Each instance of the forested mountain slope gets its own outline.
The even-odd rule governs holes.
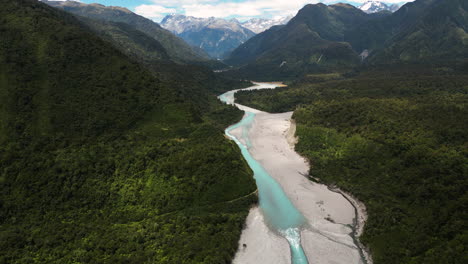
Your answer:
[[[256,79],[292,79],[303,76],[308,73],[343,72],[366,65],[409,63],[414,64],[430,63],[440,65],[454,63],[462,63],[468,52],[467,30],[468,26],[467,3],[461,0],[417,0],[406,4],[393,14],[367,14],[349,5],[337,4],[328,6],[321,4],[305,6],[286,26],[273,28],[254,37],[232,52],[231,56],[226,62],[237,67],[230,74],[237,77],[244,77]]]
[[[178,62],[188,62],[205,61],[210,58],[200,50],[191,47],[181,39],[151,20],[138,15],[124,8],[119,7],[105,6],[98,4],[87,4],[71,1],[43,1],[50,5],[64,10],[73,14],[97,20],[101,20],[113,22],[118,22],[127,24],[142,32],[160,42],[172,59]]]
[[[379,50],[370,59],[370,63],[396,63],[401,62],[434,63],[461,62],[468,57],[468,5],[467,1],[459,0],[439,0],[430,5],[419,19],[396,34]]]
[[[120,22],[112,22],[87,18],[79,16],[77,18],[85,24],[99,36],[115,45],[120,50],[128,55],[132,58],[138,58],[142,61],[147,62],[148,64],[164,62],[170,62],[171,58],[166,50],[160,42],[128,24]]]
[[[0,12],[0,181],[0,263],[122,263],[126,262],[189,263],[229,263],[236,249],[241,230],[250,205],[254,199],[255,183],[236,146],[223,137],[223,128],[241,117],[241,112],[220,104],[205,84],[212,81],[209,74],[191,76],[170,67],[160,71],[150,70],[136,63],[107,42],[101,39],[74,17],[34,0],[1,1]],[[194,94],[196,99],[206,98],[202,101],[190,99]]]
[[[375,50],[383,47],[393,36],[406,29],[418,21],[425,13],[428,7],[437,0],[417,0],[406,4],[393,14],[364,23],[358,27],[354,27],[345,32],[345,38],[353,47],[357,52],[361,52],[366,49],[371,50]]]
[[[274,76],[278,78],[288,78],[300,76],[308,72],[317,71],[340,70],[347,69],[359,65],[360,61],[359,54],[354,51],[349,43],[344,42],[344,35],[346,31],[355,26],[375,18],[350,5],[344,4],[337,4],[328,6],[323,4],[310,4],[301,9],[298,13],[285,27],[274,27],[254,37],[232,52],[226,63],[238,66],[242,66],[239,71],[239,75],[249,77],[270,78]]]

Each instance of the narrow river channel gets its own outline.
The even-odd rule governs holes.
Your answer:
[[[292,258],[292,263],[297,264],[307,264],[308,262],[300,242],[300,229],[305,225],[306,221],[303,215],[296,209],[275,179],[271,177],[261,164],[254,159],[248,150],[249,143],[243,144],[239,141],[249,142],[247,133],[243,133],[243,139],[238,139],[229,132],[239,127],[246,131],[254,120],[255,114],[247,111],[242,121],[230,127],[226,130],[226,134],[237,143],[244,157],[253,171],[259,193],[259,204],[264,216],[266,224],[273,230],[277,232],[287,239],[290,246]]]
[[[330,191],[326,186],[313,183],[303,176],[308,170],[308,164],[293,149],[286,138],[291,126],[290,118],[293,112],[278,114],[271,114],[237,104],[235,105],[245,112],[244,118],[238,123],[233,125],[226,129],[226,135],[237,143],[245,159],[253,171],[259,193],[259,206],[252,209],[246,223],[247,227],[243,232],[234,263],[250,264],[275,263],[281,264],[286,263],[298,264],[315,263],[364,263],[361,252],[354,243],[352,235],[353,231],[352,224],[356,222],[354,207],[340,194]],[[234,90],[219,96],[220,101],[230,104],[234,104],[234,94],[239,90]],[[277,85],[266,83],[255,83],[255,85],[244,90],[267,89],[273,89]]]

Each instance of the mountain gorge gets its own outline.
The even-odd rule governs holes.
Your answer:
[[[255,33],[244,27],[236,19],[229,20],[214,18],[198,18],[181,15],[167,15],[161,22],[161,26],[169,30],[183,39],[189,44],[204,50],[207,53],[213,58],[218,59],[223,58],[234,49],[255,35]]]
[[[169,30],[183,39],[191,45],[202,49],[206,52],[213,58],[219,59],[224,58],[230,54],[233,50],[257,34],[262,32],[276,25],[282,25],[287,23],[292,17],[288,16],[283,18],[273,19],[254,18],[243,22],[233,19],[228,20],[220,18],[199,18],[177,14],[178,15],[167,15],[161,22],[161,26]]]

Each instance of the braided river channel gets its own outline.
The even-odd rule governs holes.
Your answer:
[[[309,164],[294,151],[291,141],[294,137],[294,130],[291,132],[291,113],[271,114],[234,103],[237,90],[233,90],[219,96],[220,101],[235,105],[246,113],[242,120],[226,129],[225,134],[236,143],[254,174],[258,190],[259,204],[250,211],[239,245],[239,249],[233,263],[250,264],[281,264],[286,263],[299,264],[316,263],[345,264],[354,263],[370,263],[370,258],[359,246],[356,236],[365,219],[365,208],[346,196],[331,190],[323,185],[314,183],[305,177],[308,172]],[[255,83],[254,86],[241,90],[272,89],[278,85],[267,83]]]

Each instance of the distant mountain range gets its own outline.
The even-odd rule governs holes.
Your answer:
[[[202,49],[213,58],[223,58],[240,45],[255,35],[264,31],[275,25],[279,25],[287,23],[292,17],[288,17],[277,19],[266,19],[256,18],[243,22],[233,19],[228,20],[220,18],[199,18],[177,14],[166,16],[161,22],[161,26],[169,30],[183,39],[191,45]]]
[[[166,17],[161,24],[167,29],[150,20],[135,14],[124,8],[74,2],[43,1],[50,5],[63,9],[74,14],[98,34],[110,40],[124,52],[136,56],[142,61],[167,60],[182,63],[209,63],[209,56],[219,59],[228,55],[224,62],[234,67],[242,77],[259,76],[281,78],[291,78],[311,72],[340,71],[358,66],[363,63],[388,63],[434,61],[460,60],[467,57],[467,1],[457,0],[417,0],[406,4],[391,14],[391,6],[374,1],[370,1],[359,8],[348,4],[336,4],[328,6],[324,4],[306,5],[285,25],[276,25],[256,35],[255,32],[259,32],[270,25],[287,23],[289,18],[275,20],[253,19],[242,23],[234,19],[199,18],[176,15]],[[215,62],[216,68],[223,67],[221,62]]]
[[[222,58],[243,43],[256,34],[248,29],[242,26],[240,22],[234,19],[228,20],[217,18],[199,18],[182,15],[168,15],[161,21],[161,26],[169,30],[183,39],[189,44],[204,50],[207,53],[213,58]]]
[[[239,67],[238,72],[242,77],[261,77],[265,79],[278,78],[293,78],[310,72],[336,71],[357,66],[363,62],[383,64],[404,62],[409,63],[419,63],[423,61],[439,62],[463,59],[468,57],[468,18],[467,11],[468,1],[460,0],[418,0],[406,4],[394,13],[387,12],[367,13],[349,4],[336,4],[328,6],[323,4],[307,5],[285,26],[277,26],[255,36],[232,52],[226,63]]]
[[[387,4],[383,2],[380,1],[370,0],[359,6],[360,7],[358,8],[367,13],[375,13],[385,11],[395,12],[396,11],[400,8],[400,5],[396,4]]]

